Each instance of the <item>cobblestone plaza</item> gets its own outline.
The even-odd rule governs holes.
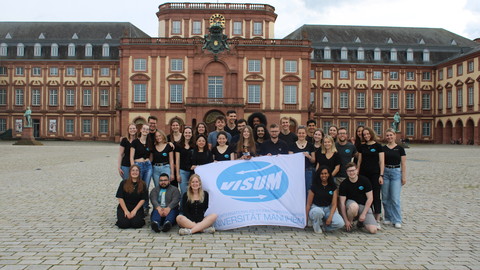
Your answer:
[[[480,211],[478,168],[480,161],[480,148],[475,146],[451,145],[414,145],[407,150],[407,183],[402,194],[404,218],[403,229],[385,227],[375,236],[357,230],[351,233],[343,231],[325,234],[314,234],[312,229],[296,229],[280,227],[258,226],[206,234],[179,236],[175,227],[171,232],[154,234],[148,225],[138,230],[120,230],[114,225],[117,202],[115,194],[119,181],[117,169],[118,144],[95,142],[46,142],[42,146],[13,146],[11,142],[0,142],[0,162],[4,164],[0,170],[0,200],[2,208],[0,222],[0,269],[213,269],[278,269],[291,268],[314,269],[480,269],[480,248],[478,218]]]

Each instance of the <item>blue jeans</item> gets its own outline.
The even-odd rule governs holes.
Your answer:
[[[181,201],[183,197],[183,196],[186,192],[188,188],[188,183],[191,173],[192,172],[180,169],[181,183],[179,183],[180,190],[181,194]]]
[[[130,167],[128,166],[121,166],[121,170],[123,171],[123,180],[124,180],[128,179],[129,175]]]
[[[152,174],[152,166],[150,161],[148,160],[144,162],[135,162],[135,164],[139,166],[140,170],[140,177],[146,184],[147,190],[149,190],[149,187]],[[147,199],[144,205],[144,208],[147,209],[149,208],[149,202]]]
[[[164,165],[158,166],[154,165],[153,168],[153,179],[154,187],[157,187],[159,184],[159,178],[162,173],[165,173],[169,175],[169,179],[170,177],[171,172],[170,168],[170,164],[166,164]]]
[[[321,225],[323,225],[325,221],[329,218],[330,212],[331,211],[330,206],[322,207],[312,204],[309,214],[309,218],[313,221],[313,227],[315,232],[321,232]],[[336,209],[335,211],[332,220],[331,224],[327,226],[325,226],[325,230],[328,231],[333,231],[342,228],[345,224],[343,219],[340,215]]]
[[[313,180],[313,176],[315,171],[315,168],[313,167],[308,167],[306,168],[305,169],[305,180],[306,196],[306,200],[308,197],[308,193],[312,184]]]
[[[179,212],[178,208],[174,208],[176,209],[172,209],[166,217],[161,217],[160,215],[156,209],[153,209],[151,216],[151,221],[155,221],[157,222],[162,226],[167,221],[168,221],[173,225],[177,224],[176,223],[176,217],[178,216]]]
[[[395,224],[396,223],[402,223],[401,204],[400,199],[400,195],[402,187],[401,178],[401,168],[384,168],[384,182],[382,188],[382,193],[384,212],[384,219],[390,221]]]

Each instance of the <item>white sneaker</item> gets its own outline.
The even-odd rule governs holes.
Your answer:
[[[402,224],[400,223],[396,223],[395,222],[394,227],[398,229],[402,228]]]
[[[376,228],[377,226],[377,230],[381,230],[382,229],[380,223],[377,223]]]
[[[180,229],[179,230],[179,235],[190,235],[192,234],[191,229],[186,228],[182,228]]]
[[[384,220],[383,223],[385,225],[391,225],[392,223],[392,222],[388,220]]]
[[[209,227],[203,230],[204,233],[209,233],[213,234],[215,232],[215,228],[212,226]]]

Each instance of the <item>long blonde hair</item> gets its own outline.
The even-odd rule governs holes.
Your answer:
[[[246,140],[248,140],[248,144],[249,150],[251,153],[251,155],[255,155],[257,149],[256,148],[255,140],[254,139],[253,132],[252,128],[248,125],[240,132],[240,137],[238,142],[237,145],[237,152],[242,152],[243,150],[245,139],[243,136],[243,132],[244,132],[246,128],[250,134],[249,138]]]
[[[202,186],[202,182],[200,176],[197,174],[192,174],[189,179],[188,183],[188,187],[187,194],[188,202],[193,203],[194,203],[193,194],[193,190],[191,187],[191,183],[192,179],[196,177],[199,181],[199,200],[202,204],[204,200],[204,191]]]
[[[132,127],[132,125],[136,127],[136,133],[132,136],[134,136],[133,140],[134,139],[138,138],[138,131],[137,127],[135,123],[129,123],[127,126],[127,130],[125,138],[127,138],[127,140],[130,140],[130,135],[129,130],[131,125]]]
[[[322,154],[326,154],[327,150],[324,145],[325,141],[325,139],[330,140],[332,143],[331,149],[332,153],[338,152],[337,151],[334,139],[329,135],[325,135],[323,138],[323,139],[321,147],[321,152]]]

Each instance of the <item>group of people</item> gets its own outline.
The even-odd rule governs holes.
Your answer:
[[[348,232],[356,226],[374,234],[379,228],[383,205],[383,224],[401,228],[402,220],[400,201],[401,188],[406,182],[406,151],[396,143],[396,133],[392,128],[385,131],[386,145],[381,146],[374,131],[368,127],[358,126],[354,137],[349,138],[347,128],[330,126],[327,134],[317,128],[314,120],[307,121],[306,126],[299,126],[294,134],[290,129],[290,117],[282,117],[279,124],[267,124],[266,117],[260,113],[254,113],[247,119],[237,119],[236,111],[228,111],[226,117],[218,116],[215,120],[215,130],[209,132],[206,123],[199,123],[196,127],[184,126],[176,119],[171,122],[169,136],[157,128],[157,118],[151,115],[138,133],[135,124],[129,124],[127,136],[121,139],[118,166],[119,172],[123,179],[117,191],[119,203],[117,214],[119,228],[140,227],[145,225],[144,216],[149,214],[149,197],[153,208],[151,215],[151,227],[155,232],[169,231],[177,222],[181,228],[178,232],[183,235],[201,232],[214,233],[213,225],[217,217],[215,213],[205,216],[208,205],[208,192],[202,189],[200,176],[193,173],[197,166],[219,161],[243,159],[247,160],[256,156],[302,153],[305,157],[306,214],[309,221],[315,232],[331,231],[345,227]],[[155,188],[148,194],[151,178]]]

